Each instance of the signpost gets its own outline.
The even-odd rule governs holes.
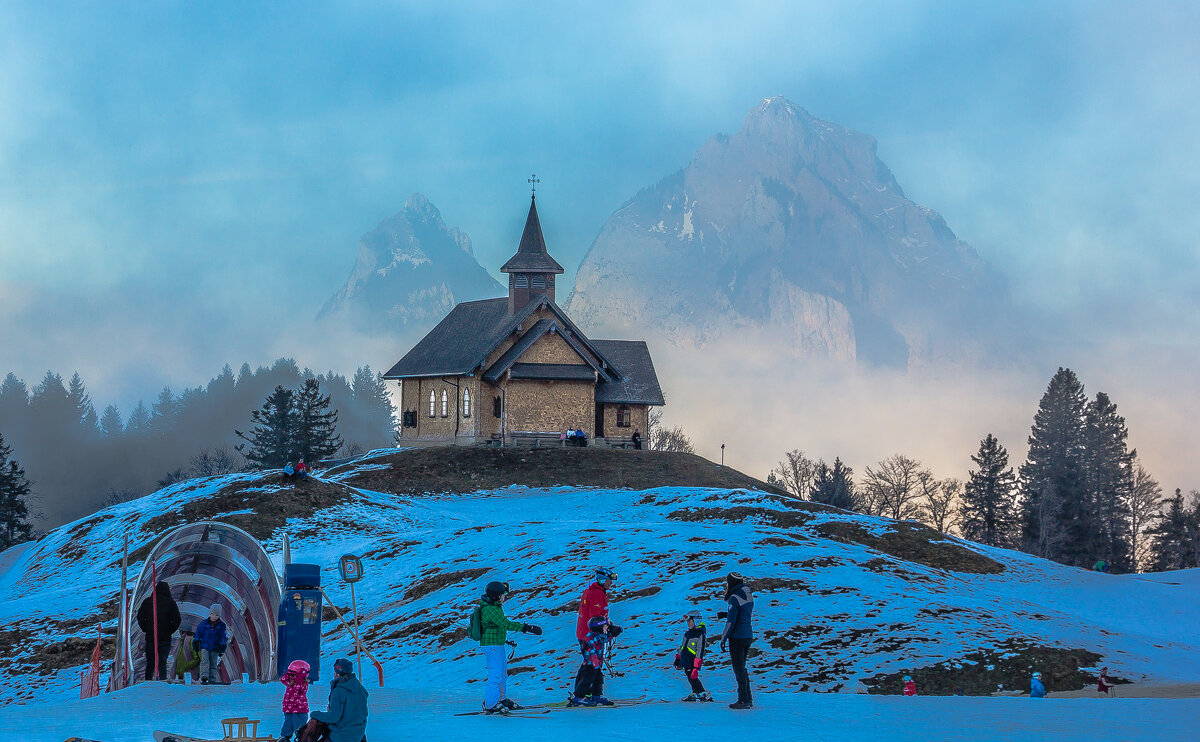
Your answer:
[[[339,560],[339,571],[344,581],[350,585],[352,601],[352,610],[354,618],[354,636],[356,648],[356,659],[359,678],[362,678],[361,659],[361,641],[359,637],[359,625],[354,584],[363,578],[363,569],[361,560],[357,555],[345,554]]]

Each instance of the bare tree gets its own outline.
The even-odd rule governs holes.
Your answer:
[[[917,461],[902,454],[898,454],[879,462],[876,468],[866,467],[861,489],[867,514],[889,517],[898,520],[916,519],[920,515],[922,502],[934,481],[932,473]]]
[[[1038,525],[1037,530],[1025,538],[1021,550],[1048,559],[1059,553],[1059,548],[1067,539],[1067,531],[1060,517],[1063,507],[1063,499],[1055,485],[1048,482],[1043,482],[1038,498],[1026,500],[1024,507]]]
[[[661,422],[662,413],[658,411],[651,411],[648,421],[647,436],[649,450],[673,452],[695,453],[695,447],[680,425],[673,428],[666,428]]]
[[[1136,463],[1132,474],[1133,480],[1131,491],[1129,517],[1130,534],[1132,545],[1133,568],[1135,572],[1145,571],[1150,562],[1152,543],[1146,532],[1162,507],[1163,497],[1160,485],[1144,468],[1140,463]]]
[[[960,502],[963,491],[963,481],[953,478],[935,480],[929,479],[925,484],[925,504],[921,507],[920,520],[941,532],[948,534],[957,527],[960,515]]]
[[[242,467],[239,457],[235,456],[234,452],[224,445],[210,449],[205,449],[192,457],[188,474],[192,477],[202,477],[219,476],[241,471]]]
[[[784,454],[784,458],[770,474],[773,478],[773,482],[795,495],[806,500],[812,490],[816,469],[816,462],[809,458],[801,450],[795,449]]]

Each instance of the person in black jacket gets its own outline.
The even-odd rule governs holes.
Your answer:
[[[727,585],[725,595],[729,608],[725,615],[727,623],[721,637],[721,649],[724,651],[728,642],[731,660],[738,687],[738,700],[729,707],[735,709],[748,709],[753,707],[749,676],[746,666],[749,649],[754,639],[752,624],[753,598],[743,576],[736,572],[730,572],[726,579]]]
[[[145,642],[146,664],[145,679],[154,679],[155,655],[157,651],[158,678],[166,680],[166,665],[172,642],[172,636],[181,626],[181,617],[177,604],[171,595],[169,585],[164,581],[158,581],[154,594],[144,599],[139,608],[137,615],[138,625],[145,634]],[[155,608],[157,608],[157,646],[155,642]]]

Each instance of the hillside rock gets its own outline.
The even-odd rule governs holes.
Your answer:
[[[344,287],[328,300],[317,319],[345,322],[357,329],[376,334],[406,334],[432,326],[459,302],[503,295],[504,289],[474,258],[470,238],[459,230],[444,223],[438,209],[423,195],[414,193],[400,212],[382,222],[360,239],[356,263]]]
[[[757,329],[777,348],[793,354],[900,367],[923,360],[988,354],[987,337],[979,332],[1009,311],[1005,279],[956,236],[937,213],[908,199],[886,165],[877,156],[874,138],[816,118],[789,101],[778,97],[764,100],[748,114],[736,135],[717,135],[701,147],[687,167],[638,193],[609,218],[583,261],[566,309],[585,330],[659,328],[677,345],[702,347],[729,335]]]

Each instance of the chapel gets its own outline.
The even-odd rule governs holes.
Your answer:
[[[533,195],[517,252],[500,268],[508,277],[508,296],[460,303],[382,377],[401,384],[401,441],[509,444],[541,433],[543,439],[581,429],[594,444],[625,442],[636,431],[646,436],[650,407],[665,403],[647,344],[640,340],[605,340],[588,338],[555,302],[555,282],[564,269],[547,251]]]

